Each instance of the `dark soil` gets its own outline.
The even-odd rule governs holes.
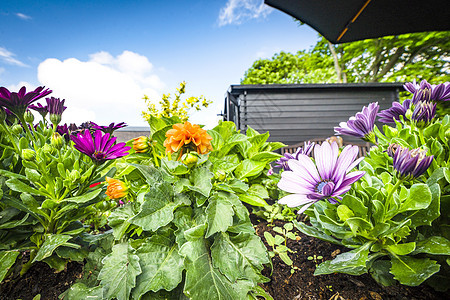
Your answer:
[[[16,280],[6,280],[0,284],[0,300],[14,300],[18,299],[27,300],[32,300],[36,295],[41,294],[41,300],[49,300],[58,299],[58,296],[70,287],[77,279],[81,277],[83,265],[76,262],[72,262],[68,263],[66,269],[56,274],[46,263],[38,262],[32,266],[24,276]]]
[[[262,273],[272,281],[260,285],[276,300],[299,300],[306,299],[311,300],[315,299],[334,300],[383,300],[390,299],[413,300],[438,300],[449,299],[448,295],[435,291],[430,287],[424,284],[418,287],[410,287],[399,285],[391,287],[383,287],[377,284],[369,275],[355,276],[344,274],[336,274],[313,276],[316,264],[313,260],[308,260],[309,256],[323,256],[317,263],[331,259],[339,253],[349,251],[344,248],[305,235],[294,228],[294,232],[298,236],[298,240],[288,240],[287,246],[296,253],[289,254],[294,266],[298,268],[292,275],[291,267],[286,265],[277,255],[272,259],[273,265],[273,273],[268,267]],[[4,281],[0,286],[0,300],[32,300],[35,295],[40,294],[42,300],[57,300],[58,296],[70,287],[82,274],[82,264],[71,262],[64,271],[56,273],[45,263],[38,262],[21,278],[15,281]],[[252,220],[255,225],[257,234],[265,241],[263,235],[265,230],[275,235],[276,233],[272,230],[273,226],[269,226],[265,220],[258,221],[252,214]],[[274,225],[282,227],[285,222],[275,221]],[[266,244],[269,250],[273,249]]]
[[[319,299],[334,300],[342,300],[346,299],[357,300],[384,300],[388,299],[417,300],[437,300],[450,299],[448,295],[436,291],[428,285],[423,284],[417,287],[411,287],[400,285],[388,287],[382,287],[367,274],[356,276],[338,273],[327,275],[313,276],[316,264],[313,260],[307,260],[311,256],[322,256],[324,259],[317,260],[317,264],[332,259],[338,254],[349,250],[343,247],[326,242],[303,234],[294,228],[294,232],[298,236],[297,241],[288,239],[287,247],[296,252],[288,254],[298,269],[291,275],[291,267],[286,265],[277,255],[272,259],[273,267],[273,274],[269,268],[263,269],[263,275],[269,277],[271,281],[261,285],[275,300]],[[256,230],[268,249],[273,250],[267,244],[263,236],[264,231],[269,231],[272,235],[276,234],[264,219],[260,222],[253,218],[254,223],[257,223]],[[275,221],[274,225],[282,227],[285,222]]]

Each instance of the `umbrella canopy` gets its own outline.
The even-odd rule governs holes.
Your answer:
[[[265,0],[266,4],[278,9],[307,24],[323,35],[326,39],[335,44],[399,34],[429,31],[445,31],[450,30],[450,19],[449,0],[429,0],[425,1],[413,0]]]

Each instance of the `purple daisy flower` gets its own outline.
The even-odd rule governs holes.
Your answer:
[[[378,112],[379,121],[385,123],[390,123],[395,124],[394,120],[400,121],[400,116],[403,116],[403,120],[407,120],[406,113],[408,110],[411,104],[411,100],[409,99],[405,99],[401,105],[399,102],[393,102],[391,108],[384,110],[379,113]]]
[[[352,136],[357,137],[370,142],[375,143],[375,137],[373,132],[375,121],[376,116],[379,109],[378,102],[373,102],[368,105],[363,107],[362,112],[358,112],[355,116],[350,118],[348,122],[342,122],[338,125],[341,127],[334,127],[336,134],[348,135]]]
[[[299,154],[303,154],[309,156],[310,156],[315,144],[309,141],[308,142],[304,142],[304,147],[298,147],[295,153],[293,154],[289,153],[285,153],[283,157],[282,157],[273,163],[275,163],[274,167],[278,168],[282,168],[285,171],[291,171],[287,163],[289,159],[298,159]]]
[[[131,149],[131,147],[126,147],[125,143],[121,143],[115,144],[116,138],[110,138],[110,134],[102,135],[102,131],[98,130],[94,133],[94,140],[89,130],[84,130],[84,132],[80,132],[77,136],[71,136],[72,141],[75,143],[74,146],[76,149],[90,157],[94,163],[94,164],[99,165],[103,163],[107,160],[116,159],[128,155],[127,151]]]
[[[278,184],[280,189],[293,194],[284,197],[279,200],[279,204],[285,204],[291,207],[295,207],[302,206],[298,212],[299,214],[304,212],[309,206],[321,200],[325,199],[332,203],[337,203],[342,199],[341,195],[349,191],[351,185],[362,177],[366,173],[362,171],[349,172],[360,163],[363,158],[356,159],[359,150],[357,146],[348,145],[342,151],[340,155],[337,143],[333,142],[332,144],[326,143],[314,146],[314,154],[316,165],[309,157],[300,153],[297,160],[291,159],[287,163],[292,171],[286,171],[281,174],[281,178]]]
[[[422,80],[420,84],[417,84],[415,81],[405,84],[404,87],[406,90],[414,94],[412,100],[413,104],[417,104],[420,101],[446,101],[450,100],[450,83],[448,82],[437,85],[433,85],[429,84],[426,80]]]
[[[93,123],[93,128],[96,129],[103,131],[104,133],[108,133],[111,134],[116,130],[120,128],[126,127],[127,125],[126,123],[122,122],[117,124],[113,123],[112,123],[107,126],[100,126],[95,123],[91,122]]]
[[[48,113],[47,106],[43,106],[39,103],[35,103],[37,104],[32,104],[27,108],[37,111],[44,119]]]
[[[437,103],[420,101],[416,105],[414,109],[413,113],[411,117],[411,120],[415,122],[417,126],[421,127],[425,127],[434,119],[436,112],[436,104]]]
[[[431,164],[434,156],[426,156],[426,150],[418,149],[409,150],[408,148],[398,147],[395,152],[393,159],[393,166],[396,171],[399,178],[404,179],[409,179],[416,178],[423,174],[428,168]]]
[[[4,87],[0,87],[0,105],[8,109],[13,113],[20,118],[22,118],[28,106],[39,99],[46,96],[52,92],[51,90],[47,89],[44,90],[45,87],[43,86],[37,88],[31,92],[26,93],[26,87],[24,86],[17,92],[11,92]]]
[[[63,124],[65,125],[58,125],[56,129],[56,133],[57,131],[66,141],[67,143],[70,139],[70,131],[68,126],[66,125],[68,124]]]

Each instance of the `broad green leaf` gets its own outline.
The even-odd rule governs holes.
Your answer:
[[[379,259],[372,263],[371,267],[369,271],[373,279],[383,286],[391,286],[396,284],[397,283],[393,276],[389,271],[391,268],[391,263],[389,260],[385,260]]]
[[[448,170],[447,168],[441,167],[443,168],[436,169],[427,180],[426,184],[427,183],[430,186],[436,183],[445,176],[444,174],[446,169]]]
[[[161,162],[164,167],[170,174],[178,176],[183,175],[189,173],[190,169],[184,164],[180,161],[163,159]]]
[[[348,219],[354,216],[354,215],[353,211],[346,205],[342,204],[338,206],[336,211],[338,216],[339,216],[339,219],[344,222]]]
[[[386,247],[390,253],[391,252],[392,252],[398,255],[406,255],[414,251],[416,247],[416,243],[414,242],[410,242],[408,243],[391,245],[387,245]]]
[[[113,228],[113,235],[116,240],[120,240],[127,231],[131,223],[131,219],[136,215],[133,208],[133,204],[132,203],[119,207],[112,211],[108,219],[108,223],[111,228]]]
[[[345,222],[350,228],[354,234],[355,236],[362,232],[363,231],[369,231],[373,229],[373,225],[368,221],[362,218],[356,217],[349,217]]]
[[[134,167],[140,172],[148,184],[152,185],[156,182],[161,181],[162,177],[162,176],[159,170],[151,166],[136,164],[130,164]]]
[[[372,243],[369,242],[358,248],[348,252],[337,255],[335,259],[323,262],[315,269],[314,275],[330,274],[335,272],[340,273],[346,273],[352,275],[361,275],[367,272],[366,263],[368,259],[369,250]]]
[[[225,232],[233,223],[233,218],[234,212],[232,203],[228,200],[225,193],[219,193],[214,195],[209,199],[209,203],[206,209],[207,220],[208,226],[206,234],[207,238],[217,232]]]
[[[55,235],[50,235],[46,236],[46,238],[44,242],[39,249],[34,259],[33,258],[33,262],[40,261],[52,255],[54,250],[58,247],[65,244],[66,242],[72,238],[72,237],[68,235],[58,234],[53,234]]]
[[[430,226],[434,220],[440,216],[440,211],[441,203],[440,199],[441,193],[440,185],[437,183],[433,183],[435,184],[428,186],[431,192],[432,198],[430,205],[426,209],[422,209],[417,211],[413,211],[409,212],[409,216],[406,216],[411,219],[412,223],[411,224],[414,229],[419,226],[426,225]]]
[[[283,156],[281,155],[273,152],[266,151],[262,152],[259,152],[249,158],[253,160],[263,162],[267,164],[273,162]]]
[[[29,218],[29,213],[22,217],[24,218],[18,220],[14,220],[0,224],[0,229],[9,229],[13,228],[13,229],[22,225],[28,225],[36,223],[36,222],[33,218]]]
[[[242,194],[238,194],[239,199],[243,202],[247,203],[253,206],[265,207],[269,205],[267,203],[265,200],[258,196],[250,194],[246,194],[240,193]]]
[[[255,195],[263,199],[268,199],[269,197],[268,191],[267,190],[263,185],[259,184],[252,184],[248,190],[248,193]]]
[[[66,260],[56,255],[52,255],[52,256],[46,258],[42,260],[44,262],[52,269],[56,272],[60,272],[64,270],[66,266],[67,262]]]
[[[439,271],[440,267],[435,261],[428,258],[415,258],[408,256],[391,256],[392,267],[390,272],[395,276],[393,277],[402,284],[412,286],[417,286],[419,285],[428,278]]]
[[[307,235],[312,236],[331,243],[341,245],[343,244],[338,240],[337,240],[330,236],[325,234],[321,231],[316,228],[317,227],[309,226],[307,225],[302,222],[298,222],[297,220],[293,220],[293,223],[296,228],[303,233]]]
[[[170,223],[173,219],[173,210],[183,203],[175,203],[173,196],[173,189],[171,184],[166,182],[158,183],[151,187],[144,197],[145,200],[142,205],[139,213],[130,220],[131,223],[141,227],[142,228],[147,231],[154,231]]]
[[[270,263],[266,250],[259,237],[254,234],[242,233],[234,237],[229,237],[227,233],[221,233],[216,238],[211,248],[211,254],[214,266],[218,267],[222,274],[224,274],[232,283],[239,279],[251,279],[256,284],[260,281],[262,277],[260,273],[263,268],[263,265]]]
[[[229,300],[244,299],[250,289],[250,286],[246,289],[241,286],[239,281],[235,283],[230,282],[212,263],[212,259],[209,254],[209,252],[206,248],[202,239],[195,242],[190,242],[183,245],[182,251],[187,257],[196,258],[192,261],[187,263],[186,270],[186,276],[184,289],[184,293],[191,299],[218,299]],[[191,253],[187,253],[188,250],[195,253],[194,255]],[[188,243],[190,247],[185,247]]]
[[[94,300],[99,300],[104,299],[103,296],[103,290],[101,286],[97,286],[90,288],[85,285],[86,284],[80,283],[76,283],[70,287],[65,295],[67,296],[67,299],[74,300],[87,300],[85,299]]]
[[[274,247],[275,245],[275,239],[270,232],[266,231],[264,232],[264,236],[269,246]]]
[[[27,179],[27,177],[18,173],[12,172],[6,170],[0,169],[0,175],[10,178],[12,178],[24,180],[26,181]]]
[[[133,249],[126,243],[114,245],[111,253],[102,260],[103,266],[97,278],[101,281],[101,286],[103,287],[104,299],[110,299],[117,298],[117,300],[123,300],[128,299],[132,288],[136,286],[136,278],[141,272],[141,268],[139,262],[139,257],[133,253]]]
[[[102,191],[102,189],[98,189],[91,192],[84,194],[80,196],[68,198],[67,198],[62,201],[68,202],[72,202],[80,204],[82,204],[90,201],[97,197]]]
[[[19,192],[23,192],[28,193],[34,195],[41,195],[45,196],[46,194],[30,186],[15,178],[13,178],[6,181],[6,185],[12,190]]]
[[[424,240],[417,242],[417,246],[413,254],[424,253],[426,253],[434,255],[450,255],[450,241],[447,239],[441,236],[433,236]]]
[[[235,170],[236,177],[239,179],[242,179],[258,175],[263,171],[266,166],[266,162],[261,162],[250,159],[244,159]]]
[[[16,259],[20,252],[18,251],[0,251],[0,282],[4,279],[10,267],[15,263]]]
[[[150,291],[156,292],[162,289],[170,291],[177,287],[182,280],[182,273],[184,269],[184,259],[178,252],[178,248],[176,243],[174,244],[169,240],[162,236],[152,236],[143,243],[141,247],[137,249],[136,254],[139,258],[139,263],[141,267],[142,273],[136,277],[136,286],[133,290],[133,298],[138,299],[147,292]]]
[[[208,197],[211,191],[212,187],[211,179],[214,177],[214,174],[204,167],[200,167],[193,170],[190,176],[190,181],[191,181],[193,185],[192,186],[188,186],[188,188],[201,194],[206,197]]]
[[[88,256],[89,252],[86,248],[76,249],[68,247],[62,246],[57,248],[55,252],[59,257],[63,258],[70,259],[70,261],[76,261],[81,262]]]
[[[238,179],[233,179],[233,180],[227,183],[236,193],[245,193],[247,192],[249,188],[247,184]]]
[[[432,199],[432,195],[428,185],[424,184],[415,184],[410,188],[410,192],[409,196],[405,202],[401,204],[400,211],[401,212],[412,210],[426,209],[430,204]]]

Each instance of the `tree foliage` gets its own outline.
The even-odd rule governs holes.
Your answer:
[[[324,83],[341,82],[346,83],[381,82],[403,82],[427,78],[432,83],[450,81],[450,32],[426,32],[398,35],[334,45],[322,37],[309,51],[299,51],[295,54],[281,52],[270,59],[259,59],[247,70],[241,84],[294,83]]]

